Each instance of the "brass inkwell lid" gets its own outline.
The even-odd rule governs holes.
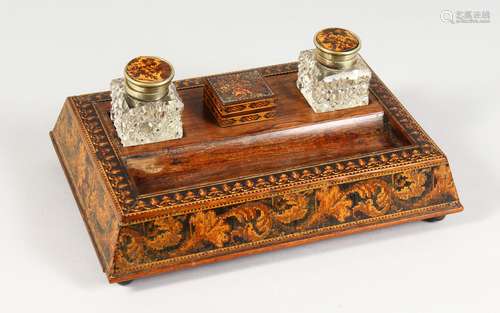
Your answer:
[[[316,47],[316,58],[318,62],[327,67],[337,69],[347,69],[351,67],[355,61],[357,54],[361,47],[361,43],[358,36],[348,30],[340,28],[326,28],[316,33],[314,37],[314,43]]]
[[[143,101],[156,101],[161,99],[168,94],[169,86],[174,76],[174,68],[169,62],[159,57],[147,56],[140,56],[131,60],[125,67],[125,90],[128,95],[136,100]]]

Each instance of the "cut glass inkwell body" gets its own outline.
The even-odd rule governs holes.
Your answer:
[[[183,132],[181,117],[184,105],[177,92],[175,85],[171,83],[174,75],[174,70],[171,64],[165,60],[156,57],[140,56],[130,61],[125,68],[125,77],[113,80],[111,84],[111,93],[112,99],[111,118],[123,146],[131,146],[157,142],[166,140],[182,138]]]
[[[368,90],[371,77],[371,71],[361,57],[357,54],[361,46],[359,38],[350,31],[339,28],[328,28],[318,32],[314,37],[315,49],[303,51],[299,54],[298,75],[297,86],[313,110],[318,113],[339,110],[368,104]]]

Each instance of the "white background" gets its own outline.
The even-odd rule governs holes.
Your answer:
[[[363,4],[359,1],[198,1],[86,1],[75,3],[68,1],[0,1],[0,312],[184,312],[499,312],[500,278],[499,144],[500,88],[499,1],[371,1]],[[362,55],[447,154],[465,211],[433,224],[419,222],[212,265],[136,281],[126,287],[107,284],[48,136],[66,96],[106,90],[111,79],[120,76],[127,61],[137,55],[157,55],[169,59],[175,66],[177,79],[292,61],[300,50],[311,48],[313,33],[324,26],[341,26],[355,31],[363,40]],[[440,21],[441,10],[490,10],[491,24],[451,24]]]

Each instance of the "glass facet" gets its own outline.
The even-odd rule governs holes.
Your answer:
[[[298,75],[297,86],[315,113],[327,112],[359,106],[368,104],[369,83],[371,76],[371,71],[361,57],[357,56],[355,61],[351,68],[343,70],[329,68],[319,63],[315,57],[315,49],[300,52],[299,56]]]
[[[181,138],[183,134],[182,122],[181,117],[184,106],[177,92],[174,84],[170,84],[169,91],[167,96],[157,101],[144,102],[136,100],[132,101],[125,92],[124,83],[124,79],[116,79],[111,82],[111,94],[112,100],[111,117],[123,146],[131,146],[157,142],[168,140]]]

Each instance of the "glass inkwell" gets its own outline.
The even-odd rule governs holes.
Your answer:
[[[315,113],[326,112],[355,107],[368,104],[369,82],[371,78],[371,71],[362,58],[358,55],[361,45],[359,38],[353,33],[347,30],[339,28],[326,28],[315,34],[314,39],[315,49],[302,51],[299,56],[298,75],[297,86]]]
[[[158,57],[140,56],[130,61],[125,68],[124,78],[114,79],[111,83],[111,95],[112,99],[111,118],[123,146],[131,146],[181,138],[183,134],[182,121],[181,117],[184,105],[177,92],[175,85],[171,83],[174,76],[174,67],[167,61]]]

